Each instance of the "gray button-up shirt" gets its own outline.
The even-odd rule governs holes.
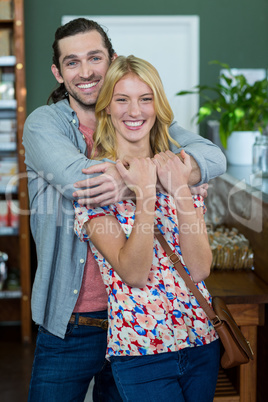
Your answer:
[[[79,123],[76,113],[71,109],[66,99],[50,106],[43,106],[35,110],[27,119],[24,127],[23,142],[25,149],[25,162],[28,174],[28,184],[31,215],[31,228],[36,247],[38,264],[32,291],[32,316],[34,321],[59,337],[64,338],[67,325],[77,300],[81,286],[87,253],[87,243],[80,242],[73,229],[74,221],[74,213],[72,203],[72,194],[75,190],[73,185],[76,181],[86,179],[81,170],[99,162],[86,159],[86,144],[79,129]],[[170,128],[170,134],[188,153],[193,156],[199,165],[203,182],[207,182],[212,178],[224,173],[226,169],[226,160],[220,149],[209,141],[180,127],[174,121]],[[171,144],[171,150],[177,153],[176,147]]]

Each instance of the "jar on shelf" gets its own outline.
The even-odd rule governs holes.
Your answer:
[[[255,173],[262,172],[262,176],[264,177],[268,177],[268,136],[266,135],[259,135],[261,136],[257,136],[255,142],[253,146],[253,160],[252,167],[253,173]]]

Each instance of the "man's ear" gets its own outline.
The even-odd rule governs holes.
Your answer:
[[[118,57],[117,53],[114,53],[111,60],[113,61]]]
[[[64,81],[58,69],[54,63],[51,67],[51,70],[54,76],[58,82],[58,83],[62,84]]]

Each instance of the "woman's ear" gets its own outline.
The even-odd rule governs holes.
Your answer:
[[[106,112],[109,116],[111,114],[110,109],[110,105],[108,105],[105,109]]]

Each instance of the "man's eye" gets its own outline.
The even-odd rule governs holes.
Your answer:
[[[68,62],[67,65],[68,66],[75,66],[76,64],[76,62],[74,61],[70,61],[72,62]]]
[[[93,62],[97,62],[101,60],[101,58],[97,56],[93,57],[92,60]]]

